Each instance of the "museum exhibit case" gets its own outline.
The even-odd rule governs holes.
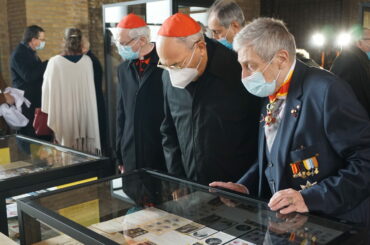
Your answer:
[[[114,167],[108,158],[91,155],[80,152],[64,147],[56,145],[19,135],[12,135],[8,136],[0,137],[0,231],[6,235],[8,231],[6,205],[6,198],[7,198],[47,188],[65,184],[75,181],[96,177],[100,178],[109,176],[114,174]]]
[[[298,214],[282,215],[270,210],[265,201],[222,189],[213,188],[150,170],[140,169],[120,176],[116,176],[49,193],[42,194],[37,197],[30,197],[18,200],[18,207],[21,238],[21,244],[49,245],[54,244],[93,244],[178,245],[209,245],[226,244],[230,245],[245,244],[339,244],[361,244],[365,240],[366,232],[361,228],[330,219],[308,214]]]

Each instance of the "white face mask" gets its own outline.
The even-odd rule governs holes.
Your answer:
[[[174,68],[173,69],[167,68],[167,69],[169,73],[172,86],[178,88],[183,89],[197,77],[198,73],[198,68],[201,62],[202,58],[202,56],[196,68],[182,68],[178,69]],[[195,51],[195,49],[194,49],[191,57],[187,65],[186,66],[190,63],[194,55]]]

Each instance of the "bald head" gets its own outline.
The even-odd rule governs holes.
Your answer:
[[[157,52],[160,59],[161,64],[168,66],[173,66],[182,65],[182,63],[186,58],[192,50],[188,47],[188,45],[184,42],[179,41],[178,38],[174,37],[167,37],[159,36],[157,42],[156,41]]]

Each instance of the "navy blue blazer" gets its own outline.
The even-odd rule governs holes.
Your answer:
[[[327,71],[309,67],[297,60],[286,102],[285,112],[269,156],[270,161],[267,161],[265,150],[264,122],[261,122],[259,133],[259,145],[258,162],[237,182],[249,187],[251,194],[264,198],[270,198],[273,192],[289,188],[300,190],[310,212],[316,212],[339,217],[357,223],[370,224],[370,204],[369,200],[370,190],[370,123],[367,113],[357,100],[351,88],[346,83]],[[290,163],[299,162],[316,156],[319,173],[305,178],[299,177],[294,178]],[[317,184],[303,190],[301,185],[306,186],[308,182]],[[265,101],[262,112],[266,115]]]

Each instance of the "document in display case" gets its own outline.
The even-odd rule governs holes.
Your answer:
[[[366,231],[358,227],[332,220],[312,215],[297,214],[281,215],[270,210],[265,202],[248,196],[213,188],[170,176],[152,170],[137,170],[118,177],[112,177],[63,190],[18,200],[19,218],[21,233],[21,244],[53,245],[58,244],[88,244],[155,245],[215,245],[222,244],[233,245],[278,244],[360,244],[366,240]],[[49,228],[54,235],[48,237],[41,233]],[[40,222],[44,227],[40,230]]]
[[[95,177],[106,177],[114,174],[114,169],[108,158],[91,155],[80,152],[67,148],[19,135],[9,135],[11,136],[0,137],[0,233],[8,234],[7,216],[6,207],[6,198],[68,183],[79,180]]]

